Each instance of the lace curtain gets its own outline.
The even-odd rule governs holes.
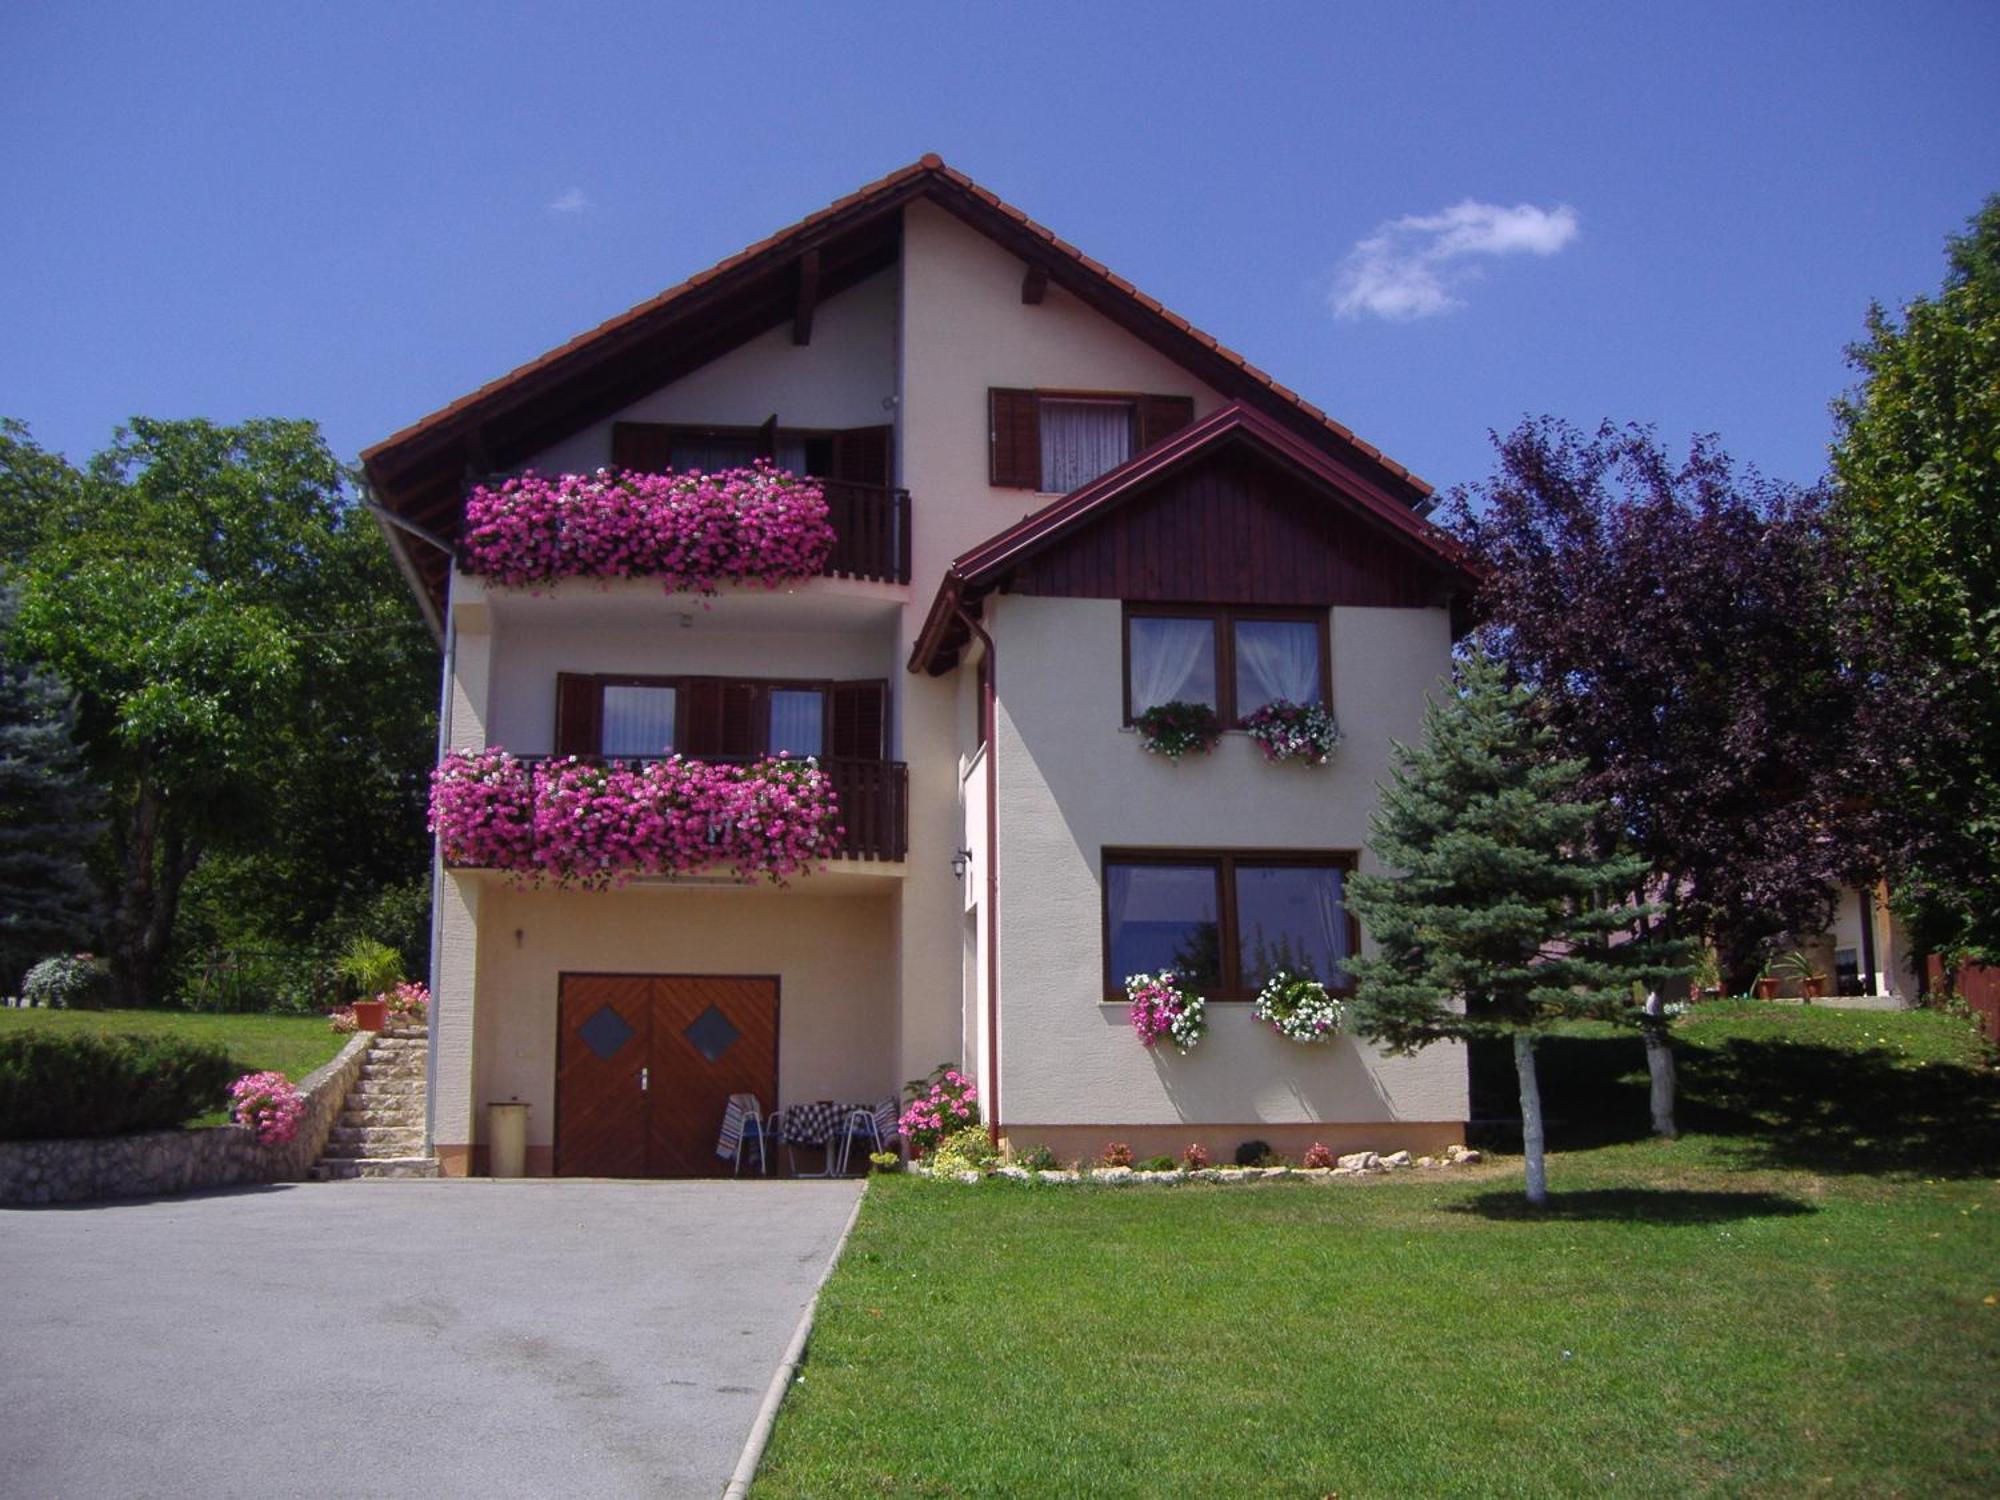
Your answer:
[[[674,688],[608,685],[603,693],[601,752],[609,756],[663,756],[673,752],[676,694]]]
[[[1278,699],[1301,704],[1321,701],[1319,638],[1315,625],[1305,622],[1238,620],[1235,632],[1236,666],[1236,712],[1241,718]]]
[[[1130,710],[1135,716],[1152,706],[1176,701],[1216,704],[1213,624],[1209,620],[1140,616],[1130,619]]]
[[[772,754],[786,753],[795,758],[820,755],[822,750],[823,704],[821,692],[811,690],[773,689],[770,694],[770,722],[769,749]]]
[[[1131,456],[1132,408],[1127,403],[1045,400],[1039,404],[1042,490],[1066,494],[1125,462]]]

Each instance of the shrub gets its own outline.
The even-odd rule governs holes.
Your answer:
[[[1302,1163],[1308,1169],[1329,1169],[1335,1166],[1336,1158],[1331,1149],[1322,1143],[1315,1142],[1308,1148]]]
[[[266,1071],[244,1075],[231,1085],[232,1115],[237,1123],[252,1130],[261,1144],[283,1144],[295,1138],[305,1110],[304,1096],[281,1072]]]
[[[426,985],[420,982],[399,983],[392,991],[379,997],[386,1001],[391,1024],[418,1026],[427,1024],[430,993]]]
[[[29,1029],[0,1036],[0,1139],[30,1140],[99,1137],[173,1128],[220,1105],[239,1070],[221,1045],[172,1037]]]
[[[1100,1165],[1107,1167],[1133,1167],[1134,1157],[1131,1146],[1122,1142],[1111,1142],[1100,1155]]]
[[[1015,1150],[1012,1164],[1032,1171],[1055,1171],[1061,1168],[1062,1163],[1052,1148],[1046,1145],[1037,1145]]]
[[[1265,1159],[1271,1155],[1271,1148],[1267,1142],[1253,1139],[1240,1143],[1234,1154],[1235,1165],[1242,1167],[1261,1165]]]
[[[325,954],[309,949],[216,948],[185,972],[178,989],[179,1000],[187,1009],[200,1012],[309,1014],[325,1012],[334,997],[334,979]]]
[[[901,1156],[894,1152],[872,1152],[868,1158],[870,1169],[876,1173],[888,1174],[901,1172],[905,1167]]]
[[[969,1126],[954,1131],[942,1139],[927,1159],[934,1180],[954,1180],[963,1172],[984,1170],[999,1159],[983,1127]]]
[[[330,1028],[335,1035],[350,1035],[358,1031],[358,1019],[352,1006],[343,1006],[332,1012],[329,1017]]]
[[[35,964],[25,976],[22,988],[23,997],[30,1005],[54,1008],[93,1009],[101,1007],[108,993],[110,973],[103,961],[86,952],[49,957]]]
[[[1206,1170],[1210,1165],[1210,1154],[1201,1143],[1193,1143],[1188,1146],[1182,1154],[1182,1163],[1188,1171]]]
[[[922,1154],[930,1150],[949,1134],[980,1123],[977,1090],[969,1078],[952,1065],[940,1064],[927,1079],[914,1080],[904,1085],[912,1098],[899,1119],[900,1130],[914,1152]]]
[[[1153,1172],[1174,1171],[1178,1165],[1173,1157],[1163,1154],[1147,1158],[1135,1164],[1137,1170]]]

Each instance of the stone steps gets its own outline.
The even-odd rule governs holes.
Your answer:
[[[319,1181],[383,1178],[422,1178],[438,1176],[436,1160],[424,1154],[425,1074],[428,1042],[424,1031],[397,1027],[375,1036],[312,1175]]]

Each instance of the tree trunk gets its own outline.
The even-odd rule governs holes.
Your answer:
[[[1513,1033],[1513,1048],[1519,1082],[1526,1174],[1526,1196],[1530,1205],[1541,1206],[1547,1202],[1544,1131],[1533,1049],[1534,1038],[1531,1032],[1521,1028]]]
[[[1675,1061],[1662,999],[1656,988],[1648,992],[1642,1029],[1650,1080],[1650,1102],[1653,1135],[1670,1140],[1678,1138],[1675,1118],[1676,1084]]]
[[[106,929],[115,1005],[126,1008],[145,1006],[157,1000],[158,970],[171,937],[180,894],[200,857],[200,844],[188,840],[157,787],[141,775],[133,804],[120,831],[121,881]]]

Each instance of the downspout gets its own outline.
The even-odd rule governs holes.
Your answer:
[[[438,1066],[438,1034],[442,1009],[439,1000],[441,971],[442,904],[445,880],[440,841],[434,838],[433,855],[431,933],[428,980],[432,1001],[428,1008],[426,1067],[425,1142],[427,1151],[435,1156],[435,1119]],[[455,670],[456,627],[451,602],[452,583],[447,582],[441,695],[439,708],[436,764],[442,764],[451,742]]]
[[[989,1141],[997,1150],[1001,1137],[999,1011],[999,951],[996,740],[997,715],[996,650],[993,639],[961,602],[954,602],[955,613],[981,643],[980,684],[980,732],[985,751],[986,815],[985,901],[987,930],[988,1124]]]

